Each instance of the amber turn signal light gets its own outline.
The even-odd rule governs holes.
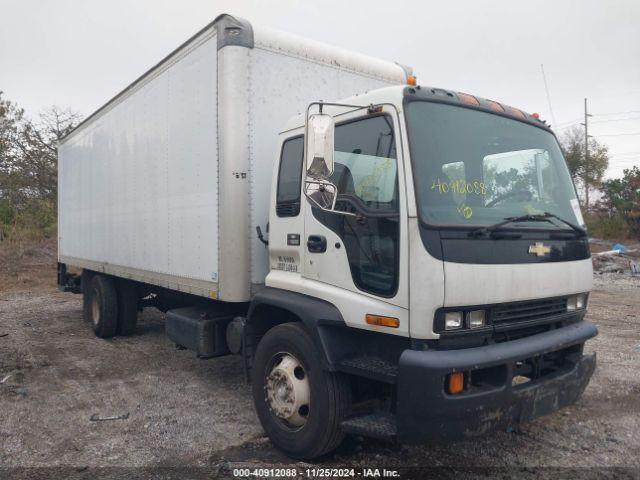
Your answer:
[[[454,372],[449,375],[447,381],[447,389],[448,393],[453,395],[461,393],[464,389],[464,372]]]
[[[393,317],[389,317],[369,314],[366,314],[366,323],[370,325],[381,326],[393,328],[398,328],[400,323],[398,319]]]

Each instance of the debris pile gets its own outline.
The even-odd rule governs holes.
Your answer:
[[[598,239],[589,239],[592,253],[592,258],[594,271],[598,274],[607,273],[621,273],[640,276],[640,244],[626,245],[619,243],[613,243]]]

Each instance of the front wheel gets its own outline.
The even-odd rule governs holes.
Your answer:
[[[351,405],[351,392],[348,378],[342,374],[323,370],[318,352],[307,330],[300,323],[287,323],[275,327],[266,333],[258,345],[252,372],[252,388],[255,407],[263,428],[275,446],[293,458],[312,459],[334,450],[345,437],[339,425],[349,413]]]

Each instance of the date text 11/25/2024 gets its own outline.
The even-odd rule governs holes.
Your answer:
[[[295,468],[242,468],[233,470],[233,476],[236,478],[249,478],[253,477],[262,478],[297,478],[300,476],[308,478],[400,478],[400,473],[396,470],[381,468],[363,468],[359,469],[349,468],[309,468],[302,470]]]

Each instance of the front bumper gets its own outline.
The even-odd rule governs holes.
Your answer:
[[[576,402],[586,387],[595,369],[595,354],[583,355],[582,350],[583,343],[597,334],[597,328],[587,320],[565,327],[520,339],[481,347],[443,351],[429,350],[425,351],[405,350],[399,360],[396,419],[398,439],[404,443],[459,439],[486,433],[493,430],[503,430],[552,412]],[[467,391],[457,395],[450,395],[445,392],[445,380],[448,374],[460,371],[469,373],[469,379],[480,378],[478,383],[469,382]],[[521,373],[522,365],[541,365],[528,383],[513,385],[513,379]],[[549,367],[548,358],[557,363],[553,368]]]

